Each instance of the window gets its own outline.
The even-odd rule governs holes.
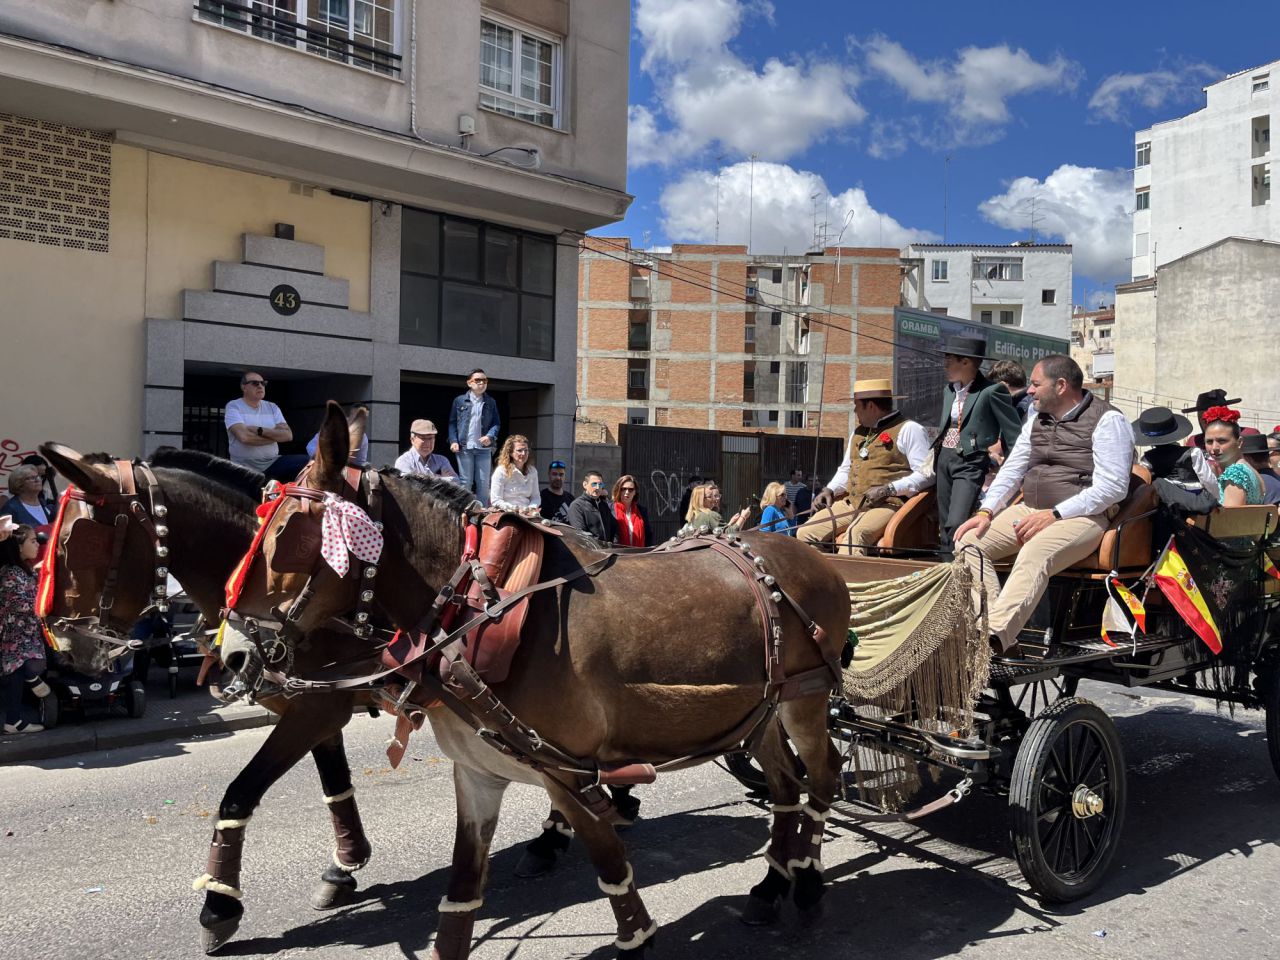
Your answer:
[[[1269,74],[1263,74],[1252,77],[1252,94],[1255,95],[1269,91]]]
[[[634,321],[629,324],[628,347],[629,350],[638,351],[649,350],[649,326],[647,322],[638,322]]]
[[[648,373],[648,360],[628,360],[627,399],[640,400],[647,399]]]
[[[1023,262],[1021,258],[1005,257],[983,257],[974,260],[973,279],[984,279],[992,281],[1021,281],[1023,277]]]
[[[946,315],[948,308],[946,307],[931,307],[930,310],[931,313],[942,315]]]
[[[991,324],[993,321],[993,311],[989,310],[982,310],[980,313],[980,322],[984,324]]]
[[[354,66],[390,75],[400,75],[401,59],[397,52],[397,29],[396,0],[234,0],[196,0],[196,12],[199,19]]]
[[[767,417],[768,423],[775,425],[779,422],[779,410],[770,410]]]
[[[1253,118],[1251,122],[1252,148],[1252,157],[1257,158],[1264,157],[1269,154],[1270,140],[1270,115],[1261,115]]]
[[[482,19],[481,24],[480,105],[506,115],[551,127],[559,127],[560,98],[559,94],[561,48],[559,43],[489,19]]]
[[[948,261],[944,260],[931,260],[932,280],[935,282],[944,282],[948,281]]]
[[[753,390],[755,386],[755,374],[753,370],[745,370],[743,376],[743,386],[744,390]]]
[[[772,268],[772,282],[775,284],[781,284],[783,280],[783,270],[780,268]]]
[[[1052,289],[1042,289],[1042,305],[1052,305],[1056,304],[1056,290]]]
[[[781,326],[782,314],[780,311],[773,311],[771,314],[770,322],[772,326]]]
[[[1265,163],[1252,166],[1252,206],[1258,206],[1268,205],[1270,198],[1270,163]]]
[[[754,344],[755,340],[755,327],[751,324],[744,326],[744,343]]]
[[[1017,321],[1015,315],[1015,311],[1007,309],[1000,311],[1000,325],[1010,326],[1017,325]]]
[[[554,343],[555,242],[549,237],[405,207],[402,220],[400,341],[405,343],[535,359],[552,360]]]
[[[1110,340],[1112,335],[1112,331],[1110,327],[1101,327],[1096,329],[1096,336],[1098,340]]]
[[[769,365],[769,373],[773,375],[778,375],[780,372],[780,361],[771,361]]]
[[[1150,208],[1150,193],[1149,189],[1139,189],[1135,195],[1135,211],[1146,210]]]
[[[1151,143],[1148,141],[1136,145],[1136,167],[1143,167],[1150,164],[1151,152]]]
[[[802,429],[805,425],[804,421],[805,415],[803,411],[787,411],[786,425],[790,429]]]
[[[634,425],[647,425],[648,421],[648,412],[646,408],[628,408],[627,413],[628,423]]]

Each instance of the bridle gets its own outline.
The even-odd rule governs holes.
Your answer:
[[[115,619],[114,606],[129,523],[138,522],[153,544],[153,577],[152,602],[139,613],[139,618],[152,611],[167,612],[168,546],[167,508],[161,488],[149,464],[142,461],[117,460],[112,462],[116,473],[117,493],[90,493],[70,485],[63,493],[51,537],[52,544],[43,567],[37,594],[36,611],[47,634],[72,635],[90,639],[108,648],[108,660],[142,648],[145,642],[131,638],[134,623]],[[66,507],[71,500],[86,504],[86,512],[73,520],[64,550],[69,567],[73,558],[82,559],[85,565],[101,564],[105,569],[95,615],[50,618],[56,586],[56,568]],[[138,492],[134,470],[142,476],[144,491]]]

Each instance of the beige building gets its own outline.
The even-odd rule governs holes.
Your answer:
[[[84,3],[80,0],[12,0],[0,7],[0,275],[7,351],[0,469],[47,438],[130,456],[169,442],[225,450],[220,407],[238,393],[238,371],[251,366],[272,381],[267,396],[284,407],[300,445],[315,429],[325,397],[370,404],[374,462],[388,462],[404,444],[409,419],[427,415],[444,430],[451,398],[472,366],[488,370],[506,427],[530,435],[540,459],[567,455],[573,442],[578,237],[625,214],[629,9],[624,0],[429,0]]]
[[[1109,385],[1113,381],[1115,369],[1114,340],[1116,308],[1112,305],[1095,310],[1076,309],[1072,315],[1071,342],[1071,357],[1078,363],[1089,382]]]
[[[1115,323],[1123,334],[1115,339],[1115,389],[1113,397],[1127,413],[1145,406],[1164,405],[1177,409],[1193,405],[1197,394],[1220,386],[1240,399],[1241,423],[1269,433],[1280,421],[1280,377],[1276,377],[1280,354],[1280,335],[1275,318],[1276,304],[1280,302],[1280,243],[1231,236],[1157,268],[1156,276],[1116,286]]]

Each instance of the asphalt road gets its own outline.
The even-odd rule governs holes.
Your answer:
[[[1109,878],[1097,894],[1065,908],[1045,908],[1032,899],[1008,854],[1003,802],[979,794],[915,827],[864,827],[834,816],[823,853],[831,888],[825,921],[804,929],[789,912],[776,929],[748,929],[736,920],[745,891],[762,876],[767,819],[727,774],[708,765],[641,789],[644,819],[627,834],[636,876],[651,912],[660,924],[657,957],[866,957],[923,960],[959,955],[976,958],[1269,958],[1279,956],[1280,784],[1271,773],[1259,714],[1215,712],[1213,704],[1172,696],[1141,696],[1085,684],[1080,694],[1096,699],[1115,717],[1127,752],[1130,782],[1126,830]],[[201,899],[189,882],[201,872],[220,792],[268,734],[264,729],[189,741],[111,750],[0,770],[0,956],[19,958],[172,958],[200,956],[197,917]],[[331,836],[316,774],[308,761],[275,785],[248,830],[244,873],[246,919],[222,955],[235,957],[426,958],[445,881],[454,820],[449,766],[427,732],[416,734],[403,767],[391,772],[382,753],[390,722],[360,717],[347,728],[357,793],[374,849],[374,860],[358,875],[365,900],[330,914],[311,909],[308,894],[330,856]],[[473,958],[612,957],[613,918],[578,847],[551,878],[518,881],[512,874],[522,843],[538,830],[546,800],[534,789],[513,786],[506,798]]]

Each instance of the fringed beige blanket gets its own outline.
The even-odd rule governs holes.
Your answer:
[[[990,657],[985,628],[974,614],[971,598],[972,576],[964,563],[958,562],[936,566],[895,580],[848,584],[852,607],[850,628],[857,639],[852,663],[844,672],[844,696],[865,716],[896,719],[944,737],[971,735],[975,703],[987,684]],[[874,743],[852,745],[849,760],[863,798],[887,809],[897,809],[921,786],[915,761],[887,751]]]

